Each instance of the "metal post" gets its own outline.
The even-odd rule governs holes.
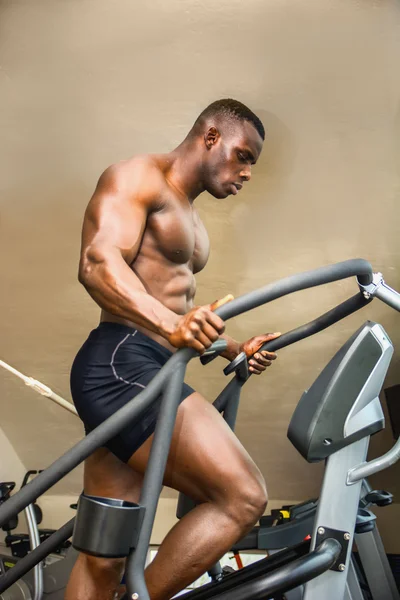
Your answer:
[[[354,563],[354,558],[352,558],[349,564],[348,568],[346,586],[345,591],[344,600],[364,600],[364,595],[360,585]]]
[[[144,576],[147,553],[159,498],[162,487],[162,482],[166,465],[180,399],[180,392],[184,378],[187,362],[182,360],[176,363],[175,370],[168,381],[160,409],[149,459],[146,471],[139,504],[145,507],[145,514],[139,535],[136,550],[132,550],[127,560],[126,577],[128,597],[138,600],[150,600]]]
[[[370,437],[366,437],[336,452],[327,459],[323,483],[314,524],[311,548],[315,548],[318,533],[323,533],[323,529],[327,528],[342,532],[347,536],[348,550],[346,559],[343,563],[341,571],[329,570],[321,576],[307,583],[305,587],[304,600],[343,600],[345,592],[347,573],[361,489],[361,481],[351,486],[347,485],[347,474],[349,469],[366,458]]]
[[[383,279],[381,285],[376,289],[375,296],[385,303],[387,304],[396,310],[400,312],[400,295],[394,290],[385,284]]]
[[[31,550],[32,551],[40,545],[39,531],[36,517],[33,505],[31,504],[26,507],[25,512],[29,535]],[[33,600],[42,600],[43,592],[43,566],[41,562],[34,566],[33,578],[34,584],[34,596]]]
[[[240,381],[237,376],[234,379],[234,385],[232,385],[230,392],[230,396],[227,403],[223,413],[224,419],[232,430],[234,431],[236,422],[237,415],[240,399],[241,389],[244,382]]]
[[[400,595],[395,582],[377,526],[372,531],[360,534],[356,534],[355,540],[363,568],[372,596],[373,600],[400,600]]]

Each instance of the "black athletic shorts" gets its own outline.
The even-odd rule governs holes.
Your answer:
[[[71,371],[70,383],[73,400],[78,413],[84,424],[87,434],[141,392],[172,355],[170,351],[139,331],[121,324],[104,322],[92,331],[75,358]],[[153,403],[137,420],[123,430],[105,445],[122,461],[127,462],[132,455],[148,438],[154,431],[161,400],[161,395]],[[195,391],[189,385],[183,384],[181,402]]]

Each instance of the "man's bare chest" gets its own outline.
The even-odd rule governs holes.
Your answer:
[[[146,226],[147,236],[151,236],[152,241],[169,261],[179,264],[185,264],[190,263],[194,273],[200,271],[206,264],[209,254],[210,243],[206,229],[196,210],[189,206],[183,206],[178,203],[170,203],[161,210],[150,215]]]

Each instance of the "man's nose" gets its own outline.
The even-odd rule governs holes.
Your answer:
[[[249,166],[242,168],[240,175],[241,179],[244,181],[250,181],[251,177],[251,167]]]

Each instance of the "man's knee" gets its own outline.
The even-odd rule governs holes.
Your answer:
[[[247,530],[252,528],[264,513],[267,506],[268,500],[267,492],[265,482],[261,477],[256,477],[248,475],[237,480],[234,491],[230,493],[227,502],[227,509],[231,515],[238,523],[242,530]]]
[[[85,564],[86,569],[90,572],[91,577],[96,579],[98,581],[106,581],[111,583],[115,583],[116,587],[121,582],[125,564],[125,558],[101,558],[88,555],[81,553],[79,557]]]
[[[253,481],[244,489],[242,491],[240,498],[243,513],[242,517],[242,521],[244,528],[255,526],[256,523],[264,513],[266,509],[268,501],[266,486],[258,482]]]

